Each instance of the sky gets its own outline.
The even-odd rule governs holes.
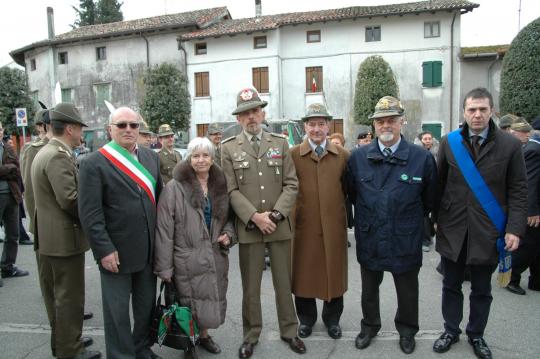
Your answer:
[[[76,20],[76,14],[72,7],[80,5],[78,0],[0,0],[0,66],[13,62],[8,52],[47,38],[46,6],[50,6],[54,8],[56,34],[71,31],[70,25]],[[468,0],[477,3],[481,6],[462,16],[461,37],[461,46],[475,46],[509,44],[521,28],[540,16],[540,0]],[[253,17],[255,13],[255,0],[123,0],[122,9],[125,21],[140,18],[221,6],[226,6],[233,18]],[[317,10],[353,6],[362,6],[409,2],[414,1],[391,0],[262,0],[262,15]],[[517,11],[521,2],[521,12]]]

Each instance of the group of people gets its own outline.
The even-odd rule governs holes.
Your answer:
[[[405,111],[398,99],[387,95],[379,100],[372,115],[375,140],[369,130],[357,137],[364,142],[350,153],[343,147],[344,139],[328,133],[332,117],[323,104],[311,104],[303,118],[306,140],[291,149],[283,135],[262,131],[266,103],[253,88],[245,88],[238,92],[234,114],[243,131],[222,141],[220,127],[210,126],[207,136],[191,140],[184,160],[173,148],[174,134],[169,125],[162,125],[158,131],[163,149],[157,154],[140,133],[148,128],[138,113],[124,106],[111,113],[108,129],[111,141],[97,151],[86,155],[78,167],[71,152],[79,145],[84,124],[76,107],[62,102],[46,112],[50,140],[31,154],[26,153],[23,161],[24,175],[41,287],[51,329],[51,353],[58,358],[99,359],[102,353],[85,349],[92,341],[81,337],[84,314],[84,254],[90,247],[100,271],[106,350],[107,358],[157,358],[149,332],[156,291],[156,276],[175,287],[177,302],[190,307],[200,327],[200,346],[214,355],[222,350],[208,333],[225,322],[230,248],[237,243],[243,295],[242,304],[243,339],[238,351],[239,358],[252,357],[262,331],[261,284],[266,252],[269,256],[281,339],[298,355],[308,352],[302,338],[309,337],[318,318],[316,299],[323,301],[322,320],[331,339],[342,337],[340,322],[348,286],[347,227],[354,224],[357,259],[360,265],[362,318],[355,344],[358,349],[367,349],[381,328],[379,289],[385,271],[392,274],[397,294],[396,326],[401,350],[408,355],[415,350],[415,336],[419,329],[419,275],[427,217],[436,225],[436,250],[442,255],[442,310],[445,331],[433,345],[434,352],[443,353],[460,339],[464,300],[462,286],[466,266],[471,272],[470,316],[465,332],[477,358],[493,357],[483,337],[492,302],[491,279],[501,253],[514,252],[514,263],[520,263],[510,283],[519,289],[519,275],[539,254],[515,252],[522,237],[529,248],[538,247],[534,240],[538,235],[538,156],[531,170],[521,148],[530,144],[500,130],[492,119],[493,98],[483,87],[472,90],[463,98],[464,126],[442,138],[437,155],[406,140],[401,133]],[[0,165],[0,197],[19,173],[12,150],[0,147],[7,155]],[[502,215],[502,227],[492,217],[480,192],[488,191],[494,199],[491,203]],[[348,223],[346,201],[354,206],[354,223]],[[523,124],[511,124],[516,132],[528,129]],[[538,277],[528,287],[538,291]],[[8,201],[20,201],[15,192]]]

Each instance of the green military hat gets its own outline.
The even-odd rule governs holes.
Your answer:
[[[140,121],[139,133],[142,134],[146,134],[151,135],[152,133],[149,129],[147,123],[143,120]]]
[[[55,121],[79,124],[83,126],[88,126],[82,122],[80,113],[74,105],[70,103],[59,103],[53,108],[49,110],[49,116],[51,121]]]
[[[522,118],[518,118],[510,127],[513,131],[522,132],[529,132],[532,130],[532,126],[524,119]]]
[[[213,123],[209,125],[207,133],[209,134],[207,135],[212,135],[216,134],[224,132],[223,131],[222,127],[217,124],[218,123]]]
[[[375,107],[375,112],[368,119],[373,119],[385,117],[398,116],[402,116],[404,112],[404,109],[400,102],[397,98],[390,96],[383,96],[377,103]]]
[[[499,119],[499,128],[504,129],[510,128],[512,124],[518,120],[519,120],[519,117],[515,115],[511,114],[506,114]]]
[[[37,125],[43,125],[43,117],[45,113],[48,110],[42,109],[38,109],[40,110],[36,111],[34,118],[34,124]]]
[[[328,112],[326,108],[323,104],[318,103],[314,103],[310,105],[309,105],[307,109],[306,114],[303,118],[302,116],[302,121],[306,122],[307,121],[311,118],[325,118],[326,120],[330,120],[333,118]]]
[[[166,136],[170,135],[174,135],[174,133],[172,130],[171,126],[168,124],[162,124],[164,125],[160,125],[158,129],[158,137]]]
[[[237,115],[245,111],[253,109],[259,107],[263,108],[269,103],[261,100],[258,93],[255,89],[251,88],[245,88],[238,93],[237,98],[237,107],[231,115]]]

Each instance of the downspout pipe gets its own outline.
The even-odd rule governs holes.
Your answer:
[[[149,46],[149,42],[146,36],[141,32],[140,34],[141,38],[143,38],[145,40],[146,44],[146,65],[148,69],[150,66],[150,61]]]
[[[449,128],[450,126],[448,133],[454,129],[453,122],[453,116],[454,86],[454,26],[457,12],[454,12],[451,24],[451,28],[450,59],[450,91],[449,110],[450,108],[449,115],[450,115],[449,122]]]

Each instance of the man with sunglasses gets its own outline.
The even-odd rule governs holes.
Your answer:
[[[358,134],[357,138],[357,142],[356,147],[361,147],[371,143],[373,137],[371,131],[368,129],[362,129]]]
[[[400,335],[399,346],[406,355],[412,353],[415,348],[415,336],[419,329],[418,320],[418,275],[422,262],[422,246],[424,215],[430,211],[435,199],[437,176],[435,160],[429,152],[422,148],[409,143],[401,135],[404,110],[399,100],[390,96],[385,96],[379,100],[371,117],[377,137],[375,141],[354,151],[349,159],[347,171],[348,193],[355,207],[355,231],[357,258],[361,268],[362,290],[361,300],[363,315],[360,332],[356,339],[356,348],[366,349],[381,328],[379,293],[379,288],[385,271],[392,274],[397,294],[398,304],[395,319],[395,326]]]
[[[165,184],[169,182],[172,178],[172,173],[174,168],[182,159],[181,155],[174,150],[174,133],[170,125],[166,124],[162,124],[158,130],[158,137],[160,142],[162,146],[159,152],[160,165],[160,169],[161,175]]]
[[[156,201],[159,196],[163,183],[159,170],[159,158],[155,152],[143,146],[136,145],[139,134],[140,115],[126,107],[120,107],[113,112],[109,124],[109,128],[112,141],[87,157],[80,165],[79,208],[81,221],[100,271],[101,281],[106,350],[108,358],[123,359],[160,358],[150,350],[152,343],[149,337],[149,329],[156,288],[156,279],[152,270],[152,252],[154,239],[156,216]],[[134,319],[133,332],[131,328],[129,310],[130,298]]]

